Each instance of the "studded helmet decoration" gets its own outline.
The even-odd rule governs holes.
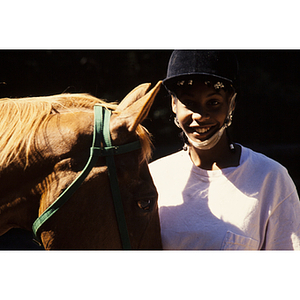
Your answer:
[[[201,77],[208,78],[213,77],[217,81],[214,84],[215,89],[224,87],[224,83],[228,83],[233,87],[235,91],[238,89],[238,62],[233,52],[226,50],[216,50],[212,51],[206,50],[174,50],[169,61],[167,73],[167,77],[163,81],[164,86],[169,90],[173,90],[176,85],[192,84],[194,78],[201,76]],[[204,82],[209,84],[209,79]]]

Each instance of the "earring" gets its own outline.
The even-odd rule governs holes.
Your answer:
[[[177,118],[177,116],[174,117],[174,122],[177,127],[180,128],[181,128],[179,122]]]
[[[225,121],[225,128],[228,128],[232,123],[233,115],[231,111],[230,113]]]

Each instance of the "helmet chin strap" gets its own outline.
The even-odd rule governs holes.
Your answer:
[[[232,97],[230,101],[230,104],[227,116],[225,121],[223,125],[213,136],[206,140],[202,142],[195,141],[189,138],[186,132],[183,128],[181,128],[187,137],[189,141],[190,144],[194,147],[200,150],[208,150],[212,148],[218,143],[221,138],[223,134],[225,129],[231,125],[232,121],[232,117],[234,108],[235,100],[237,94],[235,93]],[[180,124],[176,124],[177,126]]]

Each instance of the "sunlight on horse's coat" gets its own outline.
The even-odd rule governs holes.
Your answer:
[[[157,193],[148,169],[147,160],[151,153],[151,144],[148,132],[140,124],[146,117],[161,85],[160,81],[152,90],[147,93],[150,84],[143,84],[128,94],[120,104],[108,103],[87,94],[64,94],[52,96],[17,99],[0,99],[1,118],[0,125],[2,131],[0,139],[0,177],[1,181],[0,220],[0,235],[11,228],[18,227],[30,230],[33,222],[80,173],[88,158],[93,132],[93,108],[95,104],[100,103],[112,111],[110,128],[113,145],[119,145],[140,139],[143,149],[115,156],[121,194],[127,223],[133,249],[160,249],[161,245],[157,203]],[[104,158],[99,158],[97,165],[88,176],[82,185],[63,207],[42,228],[41,236],[45,249],[120,249],[120,242]],[[150,204],[144,206],[141,202]]]

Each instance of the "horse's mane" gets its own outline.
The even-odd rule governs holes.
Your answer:
[[[13,161],[19,161],[20,155],[25,151],[27,160],[33,145],[37,131],[40,127],[45,125],[50,118],[52,114],[64,110],[70,111],[83,108],[92,109],[96,103],[100,103],[109,109],[114,110],[118,104],[114,103],[109,103],[87,94],[58,94],[60,95],[37,97],[33,97],[14,99],[5,98],[0,100],[0,151],[0,170],[6,167]],[[137,133],[140,138],[143,150],[143,159],[149,159],[151,152],[151,144],[149,135],[145,128],[138,126]]]

